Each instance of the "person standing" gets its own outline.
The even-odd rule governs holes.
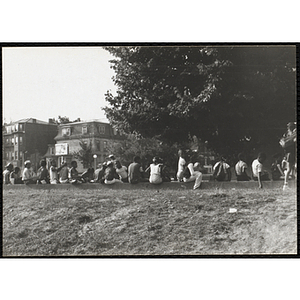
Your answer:
[[[252,169],[253,177],[254,181],[258,181],[259,187],[259,188],[263,188],[262,181],[268,181],[269,179],[269,174],[264,170],[263,165],[266,159],[266,155],[264,152],[260,152],[258,155],[257,159],[255,159],[252,163]]]
[[[297,137],[296,128],[296,123],[290,122],[287,125],[287,131],[283,136],[283,137],[280,141],[281,146],[284,148],[285,155],[287,164],[287,169],[284,175],[284,183],[283,190],[284,190],[289,187],[288,186],[288,180],[291,173],[291,172],[295,170],[296,160],[296,141]]]
[[[178,163],[177,180],[180,182],[184,181],[183,180],[184,174],[186,163],[185,156],[185,152],[183,150],[179,150],[178,153],[179,158]]]

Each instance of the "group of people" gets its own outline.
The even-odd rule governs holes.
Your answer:
[[[45,160],[40,161],[40,167],[35,175],[31,168],[31,163],[29,160],[25,161],[22,175],[19,167],[14,167],[10,162],[6,167],[3,173],[3,178],[4,184],[58,184],[71,183],[73,184],[91,182],[92,183],[101,183],[109,185],[113,184],[117,182],[134,184],[140,182],[148,182],[155,184],[171,181],[169,173],[161,158],[155,156],[147,169],[143,170],[140,156],[135,156],[132,163],[127,167],[123,165],[111,154],[104,163],[98,165],[97,169],[89,168],[83,173],[79,174],[77,170],[77,161],[72,161],[69,168],[67,163],[63,162],[61,166],[57,168],[55,160],[51,160],[49,170],[47,169]],[[273,180],[278,180],[284,177],[284,189],[287,188],[289,176],[295,171],[296,167],[295,149],[296,135],[296,128],[295,123],[288,123],[287,127],[287,131],[280,143],[284,149],[285,155],[282,161],[280,161],[280,155],[275,156],[275,160],[271,168]],[[194,182],[193,189],[198,189],[201,185],[203,177],[203,168],[197,159],[197,153],[190,154],[182,150],[178,150],[178,167],[176,176],[178,182]],[[248,166],[242,153],[238,154],[238,162],[234,165],[237,181],[248,181],[252,178],[253,180],[258,182],[259,188],[263,187],[262,182],[270,179],[268,172],[264,169],[264,163],[266,160],[266,154],[262,152],[258,154],[258,157],[252,163],[250,177],[247,173]],[[219,181],[231,181],[231,169],[224,156],[221,156],[219,161],[213,165],[213,179]]]

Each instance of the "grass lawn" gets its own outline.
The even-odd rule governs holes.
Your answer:
[[[294,189],[284,192],[280,189],[268,190],[184,190],[180,191],[166,190],[74,190],[3,190],[3,256],[83,256],[94,255],[98,256],[113,255],[182,255],[225,254],[297,254],[297,228],[296,193]],[[229,213],[230,208],[235,208],[237,212]]]

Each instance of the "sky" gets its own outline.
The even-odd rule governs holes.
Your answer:
[[[6,122],[16,121],[20,119],[32,117],[43,121],[60,116],[66,116],[73,120],[80,118],[81,120],[100,119],[106,120],[104,112],[101,108],[107,105],[104,94],[109,90],[115,94],[116,89],[112,80],[114,72],[110,67],[109,60],[113,58],[108,52],[100,47],[24,47],[10,48],[3,48],[3,120]]]

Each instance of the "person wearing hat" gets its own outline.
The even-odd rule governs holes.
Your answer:
[[[35,184],[38,178],[31,168],[31,162],[30,160],[26,160],[24,164],[25,167],[22,174],[22,181],[26,184]]]
[[[284,148],[284,150],[287,163],[287,169],[285,173],[283,190],[287,189],[288,187],[288,180],[290,175],[294,170],[295,172],[296,160],[296,142],[297,136],[296,127],[296,123],[290,121],[287,125],[287,131],[283,136],[284,139],[289,141],[288,142]]]
[[[5,169],[3,173],[3,184],[8,184],[12,183],[10,181],[10,175],[13,170],[13,165],[10,163],[8,163],[5,167]]]

